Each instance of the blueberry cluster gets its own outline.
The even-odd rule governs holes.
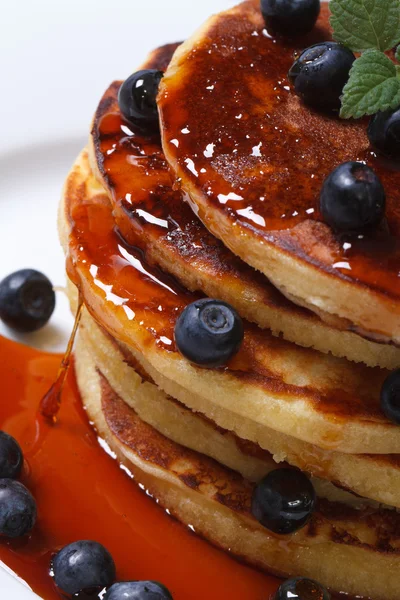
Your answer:
[[[347,162],[339,166],[328,176],[323,185],[320,202],[321,213],[326,223],[338,232],[355,233],[368,233],[377,228],[384,218],[386,201],[385,192],[378,177],[367,165],[357,162]],[[303,51],[291,67],[288,76],[296,92],[305,104],[313,108],[324,111],[339,111],[341,100],[341,96],[355,58],[354,54],[346,47],[334,42],[325,42],[310,47]],[[400,158],[400,110],[377,114],[371,121],[368,131],[369,138],[373,148],[391,158]]]
[[[338,232],[355,233],[363,233],[370,232],[379,226],[385,216],[385,194],[379,178],[364,164],[349,162],[337,167],[324,183],[321,195],[321,212],[325,222]],[[307,47],[297,58],[288,73],[288,77],[296,93],[307,106],[324,113],[339,113],[344,86],[348,80],[355,58],[353,52],[343,45],[332,41],[327,41]],[[261,9],[267,26],[277,34],[292,36],[309,32],[314,26],[320,10],[320,2],[309,0],[261,0]],[[372,149],[392,160],[398,160],[400,156],[400,109],[377,113],[371,120],[368,129],[368,135]]]
[[[93,593],[107,591],[102,597],[105,600],[173,600],[172,596],[164,585],[151,581],[135,581],[115,583],[116,569],[112,556],[101,544],[93,541],[78,541],[61,549],[53,558],[50,571],[58,589],[69,596],[78,598],[83,593]],[[0,431],[0,536],[6,538],[17,538],[28,534],[36,524],[37,508],[35,500],[27,488],[16,479],[21,475],[24,461],[22,450],[17,441],[7,433]]]
[[[357,162],[347,162],[339,166],[328,176],[323,185],[320,202],[321,213],[326,223],[336,231],[350,233],[367,233],[378,227],[384,218],[386,201],[385,192],[379,178],[367,165]],[[302,52],[291,68],[288,75],[295,91],[303,101],[312,108],[324,111],[336,111],[340,108],[341,96],[355,58],[354,54],[347,48],[335,42],[325,42],[310,47]],[[388,114],[376,116],[371,122],[369,132],[371,143],[381,151],[393,156],[396,143],[400,146],[400,142],[397,140],[396,117]]]
[[[0,431],[0,536],[8,538],[16,538],[24,536],[32,530],[36,522],[37,510],[35,500],[30,492],[23,484],[15,480],[20,476],[22,469],[24,460],[22,451],[17,441],[5,432]]]
[[[64,593],[76,598],[80,597],[86,593],[91,595],[98,594],[105,600],[173,600],[172,596],[165,586],[157,582],[151,581],[133,581],[114,583],[116,578],[116,568],[112,557],[106,548],[98,542],[90,541],[79,541],[63,547],[55,556],[52,561],[51,570],[57,588]]]

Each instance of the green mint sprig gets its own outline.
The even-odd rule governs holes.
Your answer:
[[[349,81],[344,88],[340,116],[346,119],[353,117],[357,119],[365,115],[371,115],[384,110],[397,108],[400,104],[400,88],[399,65],[395,65],[384,53],[373,49],[368,49],[354,63],[350,73]]]
[[[348,82],[343,90],[341,118],[357,118],[400,106],[400,65],[396,65],[385,53],[400,43],[400,0],[331,0],[330,4],[331,16],[331,23],[334,39],[349,47],[353,52],[362,52],[361,57],[357,58],[351,69]],[[400,52],[399,47],[396,52],[396,59],[400,61]]]
[[[369,49],[375,49],[383,52],[391,49],[400,42],[400,5],[399,0],[331,0],[330,4],[331,18],[331,25],[334,31],[334,39],[349,47],[355,52],[362,52]]]

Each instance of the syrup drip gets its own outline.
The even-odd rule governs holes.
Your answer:
[[[40,405],[40,414],[54,424],[57,422],[57,417],[61,404],[61,399],[71,362],[72,352],[74,343],[78,330],[83,308],[83,297],[80,295],[74,323],[71,335],[69,339],[66,351],[62,358],[56,380],[42,399]]]

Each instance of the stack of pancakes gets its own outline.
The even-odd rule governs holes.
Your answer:
[[[347,160],[377,161],[369,150],[364,123],[348,123],[310,112],[289,89],[286,74],[296,52],[319,40],[330,39],[327,9],[323,9],[315,32],[295,43],[273,39],[266,31],[257,0],[251,0],[212,18],[187,43],[162,47],[151,53],[143,67],[166,71],[158,98],[162,135],[141,132],[122,119],[117,98],[121,82],[112,83],[102,99],[95,116],[88,147],[79,156],[67,180],[60,208],[59,231],[67,257],[70,299],[73,310],[83,301],[83,316],[75,353],[78,384],[91,421],[118,457],[172,514],[214,543],[258,567],[285,576],[308,576],[333,590],[377,600],[393,600],[399,596],[397,571],[400,561],[400,428],[385,417],[380,408],[380,389],[390,370],[400,367],[399,210],[396,206],[400,174],[374,164],[388,195],[387,224],[373,239],[341,240],[319,218],[318,199],[322,182],[335,166]],[[190,363],[178,352],[174,338],[175,322],[187,304],[206,296],[229,302],[244,319],[245,336],[241,349],[225,368],[202,369]],[[318,496],[317,508],[307,526],[292,535],[278,536],[265,529],[251,515],[251,499],[255,484],[276,467],[299,468],[311,478]]]

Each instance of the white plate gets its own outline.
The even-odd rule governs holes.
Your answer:
[[[57,204],[63,181],[76,155],[85,143],[91,117],[103,91],[112,80],[127,77],[144,59],[147,51],[163,43],[179,41],[189,35],[211,14],[235,4],[235,0],[202,0],[194,3],[182,0],[58,0],[21,0],[7,3],[2,6],[0,46],[1,95],[0,100],[0,279],[15,269],[33,267],[45,272],[56,286],[64,284],[64,260],[57,240],[56,223]],[[42,332],[21,338],[23,342],[51,351],[61,350],[65,345],[72,323],[66,300],[59,292],[57,296],[57,308],[51,323]],[[38,598],[0,566],[0,597],[16,600],[31,600]],[[0,334],[12,335],[0,326]]]

